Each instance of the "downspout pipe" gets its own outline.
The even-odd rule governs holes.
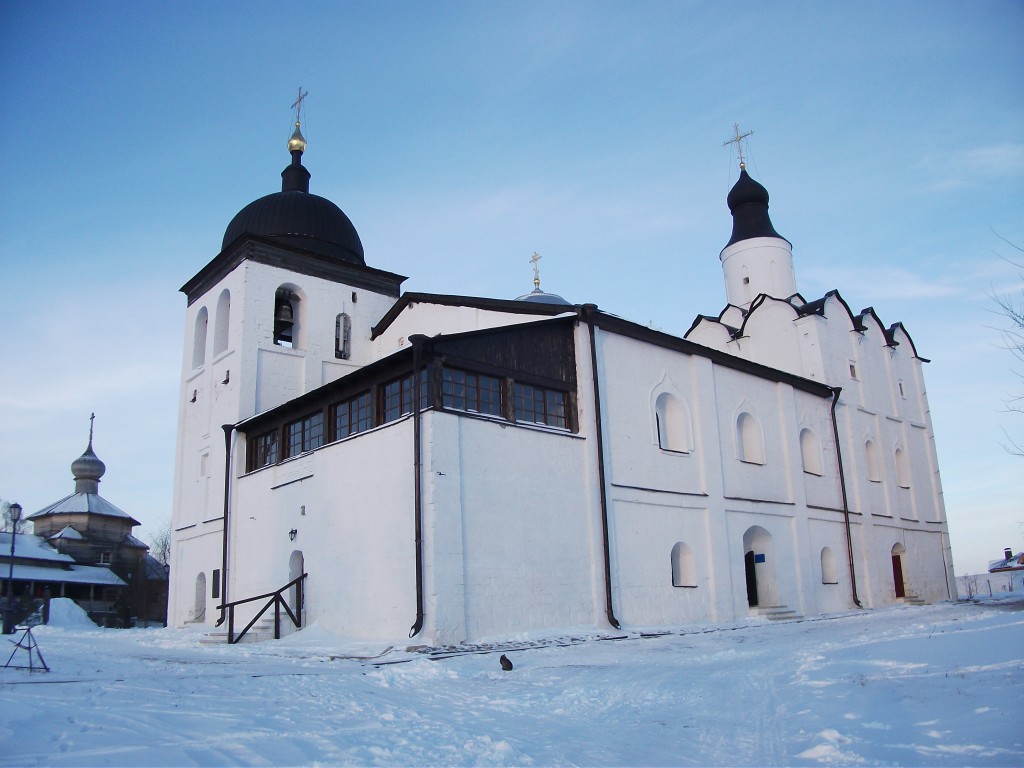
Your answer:
[[[841,387],[832,387],[833,399],[831,407],[831,416],[837,460],[840,484],[848,552],[848,558],[851,583],[852,599],[857,608],[863,608],[858,596],[857,587],[848,497],[840,441],[836,411],[842,389]]]
[[[220,616],[216,623],[216,627],[222,625],[226,618],[226,605],[229,601],[228,596],[228,549],[230,497],[231,453],[231,447],[232,435],[236,426],[232,424],[226,424],[222,426],[225,439],[224,500],[222,524],[222,544],[221,593]]]
[[[606,482],[605,456],[603,442],[603,427],[596,341],[596,329],[593,316],[598,307],[593,304],[584,304],[580,311],[589,331],[594,397],[594,405],[596,440],[596,447],[598,458],[598,475],[602,528],[602,537],[604,560],[604,574],[607,620],[616,629],[622,628],[614,614],[610,560],[610,544]]]
[[[415,560],[416,583],[416,597],[417,611],[415,621],[408,633],[411,639],[422,630],[424,622],[423,568],[422,494],[421,418],[420,402],[421,396],[420,371],[423,345],[429,338],[421,334],[415,334],[408,338],[413,347],[413,423],[414,435],[413,458],[414,511]]]

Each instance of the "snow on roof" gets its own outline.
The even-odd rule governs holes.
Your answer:
[[[73,564],[74,560],[70,555],[62,554],[48,544],[40,537],[30,534],[18,534],[15,538],[15,559],[25,559]],[[0,533],[0,558],[6,563],[10,561],[11,533]]]
[[[125,535],[122,543],[127,546],[133,547],[134,548],[149,549],[148,545],[143,542],[129,533]]]
[[[991,573],[1006,571],[1024,570],[1024,551],[1013,555],[1008,558],[990,562],[988,571]]]
[[[65,514],[81,514],[86,513],[130,520],[135,526],[141,523],[117,507],[97,494],[81,492],[71,494],[48,506],[30,515],[28,519],[35,519],[43,516]]]
[[[21,581],[92,584],[110,586],[124,586],[125,582],[108,568],[99,566],[90,566],[72,565],[68,568],[37,565],[26,565],[15,563],[13,570],[13,580]]]
[[[48,540],[60,539],[79,540],[84,540],[84,536],[71,526],[66,526],[58,532],[50,536]]]

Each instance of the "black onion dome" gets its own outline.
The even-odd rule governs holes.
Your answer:
[[[733,227],[732,236],[726,247],[742,240],[760,237],[772,237],[785,239],[775,231],[768,213],[769,194],[765,187],[750,177],[745,168],[741,168],[740,177],[728,194],[727,203],[733,217]]]
[[[292,152],[292,164],[282,172],[282,191],[265,196],[244,207],[230,222],[225,232],[222,249],[226,248],[243,235],[248,234],[262,237],[328,257],[365,265],[363,246],[355,228],[345,213],[330,200],[308,193],[309,172],[301,164],[301,151],[295,148]]]

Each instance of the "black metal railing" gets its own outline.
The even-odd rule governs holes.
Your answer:
[[[228,644],[238,643],[244,636],[263,616],[273,605],[274,611],[274,639],[281,639],[281,617],[282,608],[296,628],[301,628],[302,624],[303,586],[304,581],[308,574],[304,573],[276,591],[224,604],[217,607],[227,611],[228,635]],[[236,636],[234,630],[235,607],[260,600],[267,600],[266,604],[258,612]],[[295,587],[295,612],[288,604],[283,594],[293,587]]]

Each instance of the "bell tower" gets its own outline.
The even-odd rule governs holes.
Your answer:
[[[746,310],[757,296],[762,293],[785,300],[797,292],[792,255],[792,245],[775,230],[768,214],[769,195],[767,189],[748,175],[741,141],[753,133],[740,134],[738,126],[734,126],[735,137],[724,144],[736,144],[739,160],[740,176],[727,196],[727,203],[733,218],[732,236],[720,255],[723,268],[728,303]]]
[[[300,129],[299,111],[305,94],[300,90],[294,127],[287,146],[291,161],[282,173],[281,191],[257,199],[240,210],[226,227],[221,251],[180,289],[187,297],[182,361],[172,519],[172,552],[169,621],[178,626],[188,623],[214,624],[221,616],[217,608],[230,592],[229,562],[231,481],[244,472],[245,447],[233,427],[241,421],[311,391],[367,363],[371,358],[370,329],[399,297],[403,276],[366,266],[360,237],[346,214],[332,202],[309,192],[310,174],[301,161],[308,145]]]

